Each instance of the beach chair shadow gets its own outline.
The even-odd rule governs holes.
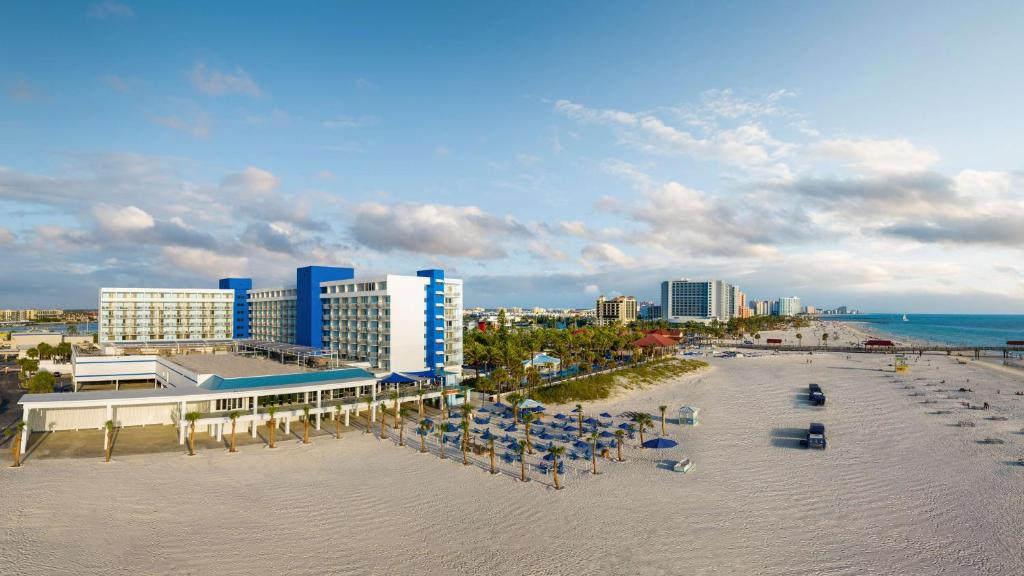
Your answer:
[[[780,448],[791,448],[798,449],[802,448],[800,441],[806,437],[807,430],[801,428],[777,427],[770,432],[772,446]]]

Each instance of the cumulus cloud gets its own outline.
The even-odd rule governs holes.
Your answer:
[[[217,96],[232,94],[242,94],[256,97],[261,95],[261,89],[245,70],[237,67],[234,72],[225,72],[209,68],[204,61],[198,61],[187,75],[195,88],[208,95]]]
[[[371,248],[383,251],[402,250],[411,252],[483,259],[501,258],[508,254],[502,242],[509,237],[527,235],[526,227],[510,217],[501,218],[488,214],[474,206],[452,206],[433,204],[413,204],[407,203],[388,205],[372,202],[358,205],[350,231],[357,241]]]
[[[939,161],[939,156],[935,151],[918,147],[904,139],[881,140],[877,139],[834,139],[821,141],[811,148],[824,157],[837,160],[842,164],[857,170],[875,173],[911,173],[929,170]]]
[[[248,269],[248,261],[246,257],[226,255],[203,249],[174,246],[163,247],[161,252],[163,257],[172,265],[200,274],[205,277],[212,278],[234,276],[246,276]]]
[[[154,227],[155,223],[154,218],[147,212],[135,206],[118,207],[107,204],[99,204],[93,207],[92,212],[100,228],[113,234],[126,234],[138,232]]]
[[[629,257],[617,247],[609,243],[596,243],[584,246],[581,251],[581,255],[585,263],[589,263],[593,262],[601,264],[610,264],[618,266],[629,266],[633,263],[630,257]]]
[[[223,179],[222,184],[226,187],[238,189],[248,193],[263,194],[272,192],[278,188],[280,184],[280,179],[269,171],[252,166],[248,166],[241,172],[229,175]]]
[[[1016,248],[1024,248],[1024,216],[1018,212],[1013,214],[967,217],[951,217],[909,222],[905,221],[897,224],[881,227],[880,232],[893,236],[906,238],[925,243],[951,243],[959,245],[976,244],[988,244],[1003,245]]]

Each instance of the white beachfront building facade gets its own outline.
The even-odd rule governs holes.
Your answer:
[[[664,281],[661,285],[661,311],[663,319],[675,323],[682,323],[691,321],[706,323],[716,319],[724,322],[740,314],[740,291],[738,287],[720,280],[695,281],[686,279]]]
[[[98,325],[99,341],[103,343],[112,342],[159,341],[182,340],[180,341],[230,339],[233,335],[233,310],[235,293],[231,290],[210,289],[124,288],[101,288],[99,296]]]
[[[371,367],[386,371],[414,371],[439,369],[457,374],[461,372],[463,356],[462,335],[462,281],[455,279],[433,279],[427,276],[407,276],[390,274],[370,279],[345,280],[322,283],[321,297],[324,314],[323,337],[324,347],[338,353],[339,359],[369,363]]]

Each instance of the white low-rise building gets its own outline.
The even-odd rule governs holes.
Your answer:
[[[233,335],[233,320],[234,291],[215,289],[127,288],[101,288],[99,297],[98,330],[99,342],[111,342],[230,339]]]

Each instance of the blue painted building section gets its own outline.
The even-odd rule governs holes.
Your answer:
[[[321,283],[340,280],[354,279],[354,269],[350,268],[327,267],[321,266],[308,266],[296,269],[296,305],[295,336],[296,344],[319,349],[323,347],[322,331],[323,323],[323,310],[321,298]]]
[[[223,278],[219,280],[219,289],[230,289],[234,291],[233,328],[233,338],[238,339],[250,339],[249,308],[248,292],[252,287],[252,279],[248,278]]]
[[[429,269],[417,271],[417,276],[429,278],[429,282],[426,288],[426,304],[425,317],[426,329],[425,333],[426,347],[425,361],[426,367],[433,370],[439,368],[443,369],[444,359],[444,270]]]

